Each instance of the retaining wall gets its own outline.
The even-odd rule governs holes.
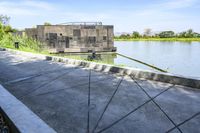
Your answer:
[[[0,109],[1,115],[2,113],[5,119],[6,117],[6,122],[8,123],[10,130],[13,133],[57,133],[42,120],[28,108],[21,102],[15,97],[7,91],[4,87],[0,85]]]
[[[148,70],[139,69],[130,67],[119,67],[112,65],[98,63],[86,61],[71,59],[66,58],[62,57],[53,56],[49,56],[38,54],[36,54],[25,52],[15,50],[7,49],[5,50],[11,51],[18,54],[21,54],[32,57],[37,57],[41,59],[52,61],[65,63],[68,64],[73,64],[73,65],[85,67],[96,70],[96,71],[107,72],[118,73],[120,74],[132,76],[136,78],[139,78],[151,80],[163,82],[180,85],[196,88],[199,88],[200,90],[200,78],[194,78],[177,75],[173,74],[160,72],[156,72]]]

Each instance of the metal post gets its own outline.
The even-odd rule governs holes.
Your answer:
[[[14,45],[16,49],[19,49],[19,42],[15,42]]]

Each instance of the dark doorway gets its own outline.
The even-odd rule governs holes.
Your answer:
[[[69,37],[65,37],[66,46],[64,47],[69,48]]]

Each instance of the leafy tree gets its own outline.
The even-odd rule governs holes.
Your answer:
[[[3,27],[5,33],[13,32],[13,30],[11,26],[9,25]]]
[[[186,36],[186,32],[185,31],[178,34],[179,39],[180,38],[185,38]]]
[[[193,31],[194,30],[190,29],[186,31],[186,35],[184,35],[188,38],[192,38],[193,36]]]
[[[139,32],[135,31],[133,31],[132,36],[134,38],[139,38],[140,36]]]
[[[175,36],[175,33],[172,31],[164,31],[160,33],[157,35],[161,38],[170,38]]]
[[[193,37],[198,38],[200,38],[200,34],[195,32],[193,33]]]
[[[47,26],[52,24],[48,22],[45,22],[44,25],[48,25]]]
[[[126,39],[127,39],[131,38],[130,34],[122,34],[122,36],[121,34],[119,38]]]
[[[189,29],[189,30],[179,33],[178,36],[180,38],[190,38],[195,37],[194,33],[192,29]]]
[[[8,25],[10,20],[10,19],[11,18],[6,15],[2,15],[1,13],[0,18],[0,23],[2,23],[4,25]]]

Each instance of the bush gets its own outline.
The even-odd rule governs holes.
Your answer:
[[[41,52],[42,50],[42,44],[39,42],[31,38],[29,38],[26,36],[19,36],[13,35],[10,33],[6,34],[5,35],[4,33],[3,38],[0,42],[0,46],[8,48],[15,48],[14,45],[15,42],[19,42],[19,49],[21,50],[30,51]]]
[[[0,22],[0,42],[2,40],[4,33],[4,29],[2,24]]]

